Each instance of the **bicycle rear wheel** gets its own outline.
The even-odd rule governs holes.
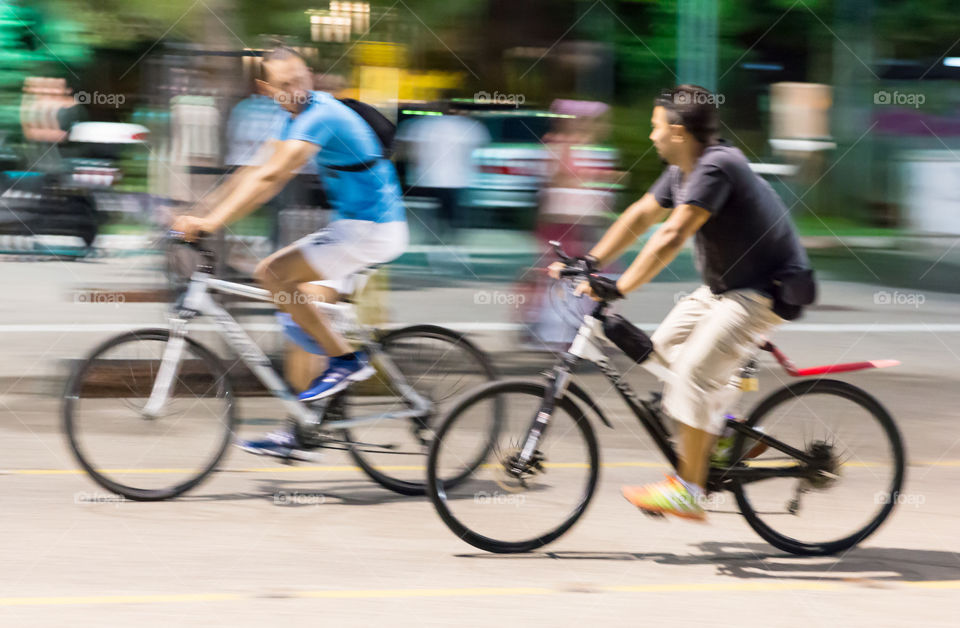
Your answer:
[[[103,488],[133,500],[150,501],[172,498],[198,485],[214,470],[232,439],[236,423],[233,399],[224,369],[219,359],[204,347],[189,339],[185,343],[177,374],[160,417],[148,418],[142,411],[150,395],[170,335],[167,329],[146,329],[123,334],[101,344],[76,368],[67,385],[63,408],[64,429],[71,449],[83,469]]]
[[[876,399],[857,387],[836,380],[815,380],[801,382],[779,390],[761,402],[747,420],[748,427],[761,428],[768,435],[806,453],[816,460],[807,478],[777,478],[748,483],[736,482],[733,489],[740,509],[750,526],[769,543],[779,549],[798,555],[828,555],[843,551],[861,542],[876,530],[889,515],[898,500],[904,478],[905,456],[901,437],[890,415]],[[746,461],[746,466],[795,467],[801,463],[774,449],[769,449],[757,458]],[[733,460],[740,460],[748,438],[738,433],[733,446]]]
[[[460,395],[474,387],[495,379],[495,371],[487,355],[457,332],[434,325],[417,325],[392,331],[379,340],[383,351],[409,386],[431,403],[431,409],[423,416],[403,419],[379,419],[346,432],[347,439],[359,443],[350,447],[351,456],[369,477],[386,488],[403,495],[423,495],[426,491],[426,460],[437,418],[443,415]],[[353,385],[343,397],[342,418],[349,419],[365,416],[376,416],[410,409],[407,402],[388,374],[380,372],[370,379]],[[485,452],[482,446],[473,454],[474,467],[482,462]],[[468,467],[463,473],[464,478],[474,469]],[[493,429],[492,414],[488,429]]]
[[[549,390],[543,383],[513,380],[492,383],[473,391],[451,410],[437,432],[428,461],[428,493],[441,519],[458,537],[477,548],[496,553],[526,552],[550,543],[568,531],[584,513],[596,487],[599,474],[599,452],[595,435],[589,422],[575,402],[568,397],[558,400],[547,428],[540,439],[531,462],[518,471],[516,461],[527,439],[532,422]],[[484,462],[467,480],[454,485],[446,479],[460,477],[464,468],[470,465],[478,444],[487,438],[490,414],[497,416],[495,437]]]

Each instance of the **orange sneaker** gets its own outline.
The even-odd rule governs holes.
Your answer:
[[[647,514],[660,515],[670,514],[682,518],[698,521],[706,521],[706,513],[699,501],[677,477],[669,476],[662,482],[641,486],[622,486],[622,494],[629,502]]]

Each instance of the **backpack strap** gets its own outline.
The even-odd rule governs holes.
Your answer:
[[[343,172],[358,172],[371,170],[383,157],[379,157],[368,161],[349,165],[324,165],[323,167],[336,171]]]

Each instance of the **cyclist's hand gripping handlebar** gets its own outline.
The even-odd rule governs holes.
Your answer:
[[[594,257],[590,255],[579,257],[573,257],[569,255],[564,251],[560,242],[556,241],[549,242],[560,261],[551,265],[549,269],[552,277],[559,278],[563,277],[586,276],[596,271],[598,264],[598,260]]]
[[[598,261],[595,257],[588,255],[576,258],[567,254],[558,241],[551,241],[554,252],[561,261],[551,265],[551,275],[558,278],[565,277],[583,277],[590,288],[591,296],[597,300],[604,302],[609,302],[623,298],[623,294],[619,291],[615,280],[603,276],[598,273]]]

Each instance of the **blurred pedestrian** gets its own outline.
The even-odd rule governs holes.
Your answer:
[[[272,152],[272,141],[280,136],[292,115],[270,97],[253,91],[248,97],[237,103],[231,111],[228,121],[226,137],[227,147],[225,165],[229,170],[234,170],[262,165]],[[281,212],[286,208],[294,209],[310,204],[309,192],[313,187],[312,182],[317,176],[317,167],[313,161],[308,161],[298,172],[296,177],[275,197],[263,205],[269,214],[270,238],[274,249],[290,242],[281,242]]]
[[[74,98],[72,90],[63,78],[39,77],[27,77],[24,81],[20,112],[20,121],[25,142],[25,156],[32,169],[50,173],[59,171],[61,161],[57,146],[67,140],[71,126],[76,122],[85,119],[84,107]]]
[[[474,176],[473,152],[491,141],[490,134],[482,124],[444,106],[444,116],[419,116],[402,124],[398,132],[397,140],[401,143],[401,149],[410,162],[407,172],[407,184],[412,188],[407,194],[432,199],[437,205],[437,217],[435,234],[442,243],[448,244],[454,241],[456,228],[465,224],[461,211],[463,190],[469,186]]]
[[[550,156],[548,180],[539,196],[539,209],[536,230],[542,253],[547,254],[552,240],[560,241],[571,255],[582,255],[595,240],[614,208],[615,196],[609,184],[621,175],[610,167],[610,162],[597,162],[593,158],[597,146],[605,134],[608,106],[602,102],[557,99],[552,104],[550,110],[555,116],[551,130],[543,139]],[[562,293],[562,287],[541,277],[535,286],[531,306],[524,313],[525,323],[535,344],[549,348],[564,348],[573,337],[581,311],[582,302]]]
[[[557,99],[551,106],[551,113],[555,114],[553,129],[543,137],[550,154],[549,181],[540,194],[537,235],[544,245],[551,240],[561,240],[568,252],[578,255],[595,240],[595,232],[606,223],[606,215],[614,209],[615,194],[603,184],[610,181],[611,168],[599,168],[591,161],[591,152],[601,140],[605,125],[604,117],[610,108],[602,102]]]

